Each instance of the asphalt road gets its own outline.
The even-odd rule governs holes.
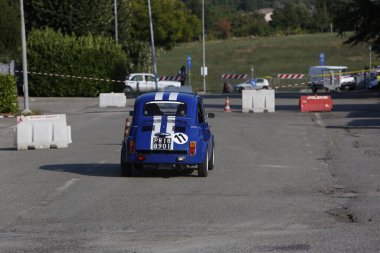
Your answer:
[[[72,128],[73,143],[65,149],[16,151],[13,145],[13,126],[17,123],[15,118],[0,119],[0,252],[380,252],[380,100],[376,93],[345,93],[333,94],[334,108],[331,113],[299,113],[298,108],[299,93],[276,93],[276,113],[241,114],[241,96],[230,95],[232,113],[223,113],[225,95],[205,95],[206,111],[216,113],[216,118],[208,120],[216,139],[215,169],[205,178],[198,178],[196,172],[149,171],[132,178],[120,178],[119,173],[120,146],[124,128],[124,120],[133,104],[133,99],[129,99],[127,108],[98,108],[96,98],[33,98],[30,102],[32,108],[47,113],[65,113]]]

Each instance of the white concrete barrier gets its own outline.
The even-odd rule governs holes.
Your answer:
[[[43,115],[25,116],[21,116],[17,117],[17,126],[15,129],[15,145],[18,150],[35,149],[64,148],[68,147],[68,144],[72,143],[71,134],[71,127],[66,125],[66,114],[59,114],[55,115]]]
[[[249,112],[259,113],[266,112],[275,112],[275,91],[273,90],[267,90],[264,89],[260,90],[243,90],[242,93],[242,112],[246,113]]]
[[[100,93],[99,98],[99,107],[125,107],[127,103],[127,101],[126,97],[124,93]]]

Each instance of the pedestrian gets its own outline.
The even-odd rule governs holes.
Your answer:
[[[186,70],[185,66],[182,65],[182,66],[179,71],[180,80],[181,84],[181,86],[184,86],[185,85],[186,77]]]

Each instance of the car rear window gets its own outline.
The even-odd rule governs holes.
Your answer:
[[[186,116],[187,112],[187,107],[185,103],[177,101],[149,101],[151,102],[147,102],[144,106],[144,116],[158,116],[162,115],[165,116]]]

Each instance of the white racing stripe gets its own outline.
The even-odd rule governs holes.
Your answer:
[[[178,92],[171,92],[169,96],[169,100],[173,101],[174,99],[174,101],[177,100],[178,96]]]
[[[150,149],[153,150],[153,139],[155,136],[155,134],[160,132],[162,120],[162,116],[154,116],[153,126],[152,135],[151,133]]]
[[[163,98],[164,92],[157,92],[155,96],[155,100],[162,100]]]
[[[171,145],[170,150],[173,150],[174,148],[173,140],[174,134],[175,121],[176,117],[174,116],[168,116],[167,123],[166,133],[169,133],[170,135],[170,137],[172,141],[171,140]]]

